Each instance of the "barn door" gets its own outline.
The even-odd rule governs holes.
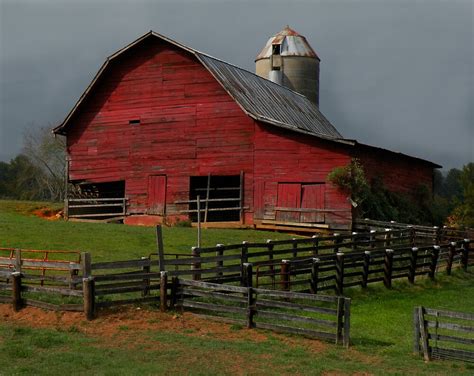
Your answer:
[[[324,209],[325,207],[324,196],[325,198],[325,184],[324,183],[320,184],[303,184],[301,188],[301,208],[318,209]],[[310,223],[320,222],[324,222],[325,218],[324,216],[324,212],[320,213],[302,212],[301,215],[301,222]]]
[[[149,176],[148,185],[148,214],[165,215],[166,195],[166,175],[155,175]]]
[[[301,183],[278,183],[277,207],[281,208],[292,209],[299,209],[301,200]],[[278,210],[277,213],[276,218],[278,221],[293,222],[299,222],[300,218],[300,214],[299,211],[283,210]]]

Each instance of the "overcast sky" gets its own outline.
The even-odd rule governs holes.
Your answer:
[[[107,56],[150,30],[163,34],[194,48],[254,72],[254,59],[269,37],[288,25],[305,36],[321,59],[320,94],[320,109],[345,137],[427,159],[440,164],[446,168],[459,167],[474,160],[474,0],[403,0],[249,1],[204,1],[144,1],[0,0],[0,160],[8,160],[21,151],[24,128],[60,123],[81,95]]]

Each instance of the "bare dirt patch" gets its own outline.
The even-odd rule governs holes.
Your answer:
[[[54,209],[46,207],[36,209],[31,212],[34,215],[41,218],[48,220],[58,220],[62,218],[63,216],[63,210],[61,209]]]

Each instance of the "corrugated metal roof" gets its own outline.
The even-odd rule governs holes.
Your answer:
[[[255,60],[265,59],[270,57],[272,53],[272,46],[276,44],[280,45],[280,50],[279,55],[284,56],[292,56],[313,57],[320,60],[316,53],[307,41],[305,37],[299,34],[295,31],[286,26],[282,31],[269,38],[265,46],[257,56]]]
[[[243,69],[204,54],[197,52],[197,56],[229,93],[249,115],[259,120],[287,128],[313,134],[323,138],[338,139],[343,137],[319,110],[317,106],[304,96],[285,87],[272,82]]]

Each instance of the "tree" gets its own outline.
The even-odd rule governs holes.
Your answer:
[[[58,201],[64,199],[65,183],[65,142],[63,138],[54,136],[51,132],[51,127],[31,127],[24,133],[23,146],[23,153],[35,167],[35,177],[38,182],[37,193],[45,199],[53,201]]]
[[[463,168],[459,175],[459,182],[462,189],[462,201],[454,210],[451,218],[456,225],[463,227],[467,227],[474,228],[474,163],[471,162],[463,167]]]

